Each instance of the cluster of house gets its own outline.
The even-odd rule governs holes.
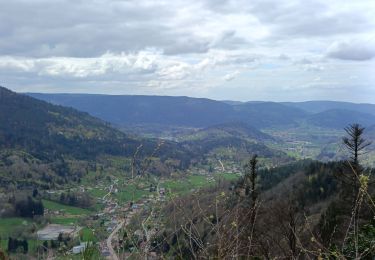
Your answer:
[[[107,246],[106,241],[101,241],[103,242],[100,242],[99,246],[101,254],[103,257],[107,257],[110,256],[110,252]]]
[[[104,225],[106,228],[107,232],[112,232],[118,223],[118,222],[114,217],[113,219],[109,221],[104,223]]]

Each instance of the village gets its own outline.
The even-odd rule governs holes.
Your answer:
[[[62,252],[61,247],[56,251],[52,246],[45,246],[45,254],[51,256],[56,254],[71,255],[77,255],[82,254],[90,243],[96,242],[100,251],[100,255],[109,259],[118,259],[118,254],[129,255],[131,252],[120,251],[123,241],[119,234],[126,232],[126,228],[133,216],[137,214],[142,210],[146,208],[150,208],[165,202],[166,190],[164,187],[154,186],[139,186],[143,191],[141,197],[137,197],[135,202],[132,200],[126,203],[120,203],[118,197],[116,196],[119,192],[119,179],[114,179],[111,185],[106,187],[104,182],[100,182],[93,187],[85,187],[81,186],[76,189],[82,192],[88,191],[95,189],[105,191],[105,195],[101,197],[96,198],[96,203],[101,206],[101,210],[86,216],[79,221],[74,223],[67,220],[80,216],[73,214],[69,210],[61,209],[45,209],[45,218],[53,220],[64,218],[67,222],[59,224],[53,223],[49,223],[41,229],[37,231],[37,240],[44,245],[50,244],[54,245],[55,241],[64,242],[69,241],[63,249],[67,251]],[[83,231],[89,229],[92,234],[93,241],[83,241],[82,236]],[[143,240],[144,235],[142,230],[138,230],[133,234],[139,237],[139,241]],[[144,231],[146,232],[145,238],[149,238],[157,231],[154,229]],[[57,196],[60,191],[49,191],[49,193]],[[141,243],[140,246],[145,247],[146,243]],[[98,242],[95,240],[101,238]]]
[[[217,163],[213,170],[196,169],[195,174],[189,173],[185,179],[178,178],[174,179],[168,178],[153,178],[152,181],[139,178],[123,180],[116,176],[112,175],[110,181],[99,180],[95,185],[87,186],[82,185],[76,188],[79,192],[87,192],[91,194],[97,194],[95,202],[99,211],[93,211],[75,212],[71,209],[58,208],[45,210],[45,217],[52,221],[37,231],[37,239],[42,245],[46,245],[43,253],[48,256],[62,255],[71,256],[83,254],[87,247],[95,243],[100,252],[100,257],[110,259],[124,259],[138,252],[147,252],[149,258],[157,257],[157,253],[152,251],[151,239],[163,226],[160,210],[164,204],[168,202],[169,196],[173,193],[184,194],[209,185],[213,185],[217,179],[215,172],[226,172],[223,178],[236,178],[240,174],[236,165],[229,165],[225,169],[222,163]],[[129,225],[136,216],[139,220],[143,229],[130,230]],[[48,191],[53,196],[58,196],[62,191]],[[61,246],[57,248],[47,245],[54,245],[57,240]],[[140,214],[145,211],[148,214]],[[79,217],[79,221],[74,219]]]

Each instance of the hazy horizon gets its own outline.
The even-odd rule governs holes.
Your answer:
[[[191,98],[206,99],[223,102],[239,102],[243,103],[250,102],[273,102],[280,103],[289,102],[293,103],[314,102],[340,102],[358,104],[366,104],[375,105],[375,103],[363,102],[342,101],[338,100],[329,100],[325,99],[319,100],[308,100],[310,99],[299,101],[294,101],[272,100],[243,100],[245,101],[226,99],[217,99],[206,97],[197,97],[186,95],[165,95],[149,94],[151,95],[143,94],[119,94],[97,93],[92,93],[74,92],[68,93],[70,92],[19,92],[17,93],[24,94],[45,94],[68,95],[95,95],[118,96],[141,96],[164,97],[184,97]]]

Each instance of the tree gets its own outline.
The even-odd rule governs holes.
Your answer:
[[[33,200],[30,196],[25,199],[18,201],[15,206],[16,213],[20,216],[23,217],[33,218],[36,215],[43,215],[44,213],[44,207],[41,201],[42,200]]]
[[[43,244],[43,250],[46,251],[47,251],[48,245],[48,241],[44,241]]]
[[[7,251],[10,252],[14,252],[15,250],[15,245],[14,241],[12,237],[9,237],[8,240],[8,244]]]
[[[347,149],[350,155],[350,159],[344,164],[344,169],[340,173],[339,179],[340,179],[343,185],[344,197],[349,197],[353,208],[356,201],[356,198],[359,190],[360,184],[359,178],[363,170],[360,164],[359,160],[359,156],[365,153],[365,148],[369,146],[372,143],[363,138],[363,135],[365,128],[357,124],[352,124],[345,128],[345,130],[348,136],[343,137],[343,143]]]
[[[245,166],[245,182],[246,194],[250,196],[252,201],[251,203],[252,207],[255,207],[255,204],[258,196],[256,187],[257,173],[257,165],[258,159],[257,161],[257,156],[255,153],[249,161]]]
[[[360,126],[359,124],[352,124],[345,128],[346,133],[350,136],[348,137],[344,137],[343,140],[344,145],[346,146],[349,151],[351,155],[351,161],[354,166],[356,166],[360,163],[358,159],[359,155],[363,154],[365,148],[371,144],[371,142],[366,141],[362,136],[364,132],[365,128]]]
[[[64,204],[65,204],[66,196],[65,198],[65,193],[61,193],[60,198],[60,202]]]
[[[324,246],[338,247],[340,245],[342,249],[338,252],[351,259],[354,254],[354,259],[363,259],[361,256],[360,239],[361,227],[368,217],[366,213],[371,209],[362,203],[366,200],[365,194],[368,190],[369,178],[364,172],[364,168],[361,166],[360,157],[366,152],[365,150],[371,143],[363,137],[365,128],[358,124],[352,124],[345,128],[347,136],[343,137],[342,141],[349,154],[349,158],[334,172],[341,185],[341,194],[331,204],[322,216],[319,224],[320,228],[320,236]],[[350,253],[346,252],[345,248],[354,248]],[[351,240],[351,237],[356,238]]]
[[[11,237],[9,237],[8,242],[8,252],[16,252],[18,247],[23,247],[23,252],[25,255],[28,251],[28,243],[26,239],[22,240],[14,239]]]
[[[28,243],[26,239],[24,239],[21,244],[22,244],[23,248],[23,253],[26,254],[27,254],[28,250]]]
[[[253,228],[255,223],[256,211],[256,204],[258,195],[256,187],[257,173],[257,154],[256,154],[252,156],[252,157],[249,161],[245,166],[245,183],[246,195],[250,195],[251,201],[250,226],[252,230]]]
[[[58,241],[61,242],[63,241],[63,233],[59,233],[58,237]]]
[[[300,245],[298,243],[298,236],[301,232],[303,224],[303,208],[300,207],[294,190],[290,194],[275,199],[267,205],[267,209],[262,216],[264,222],[262,223],[269,228],[262,229],[263,237],[267,242],[270,238],[275,247],[277,245],[284,249],[277,253],[279,256],[284,255],[285,259],[299,259],[301,251]]]

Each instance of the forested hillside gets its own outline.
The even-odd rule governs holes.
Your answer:
[[[138,142],[134,139],[127,136],[123,133],[110,127],[108,124],[85,113],[79,112],[75,109],[52,105],[42,101],[37,100],[28,96],[14,93],[4,88],[0,88],[0,127],[1,135],[0,144],[2,148],[19,148],[39,158],[44,158],[53,160],[55,156],[67,155],[77,158],[92,158],[101,153],[131,155]]]
[[[267,169],[259,169],[257,155],[252,156],[244,167],[244,174],[238,181],[226,182],[206,190],[173,200],[165,207],[163,213],[173,217],[168,219],[164,229],[156,235],[152,243],[154,250],[160,254],[183,259],[192,255],[197,258],[214,256],[218,258],[269,259],[279,258],[292,259],[372,259],[375,254],[374,189],[373,180],[375,176],[375,170],[361,166],[362,155],[371,143],[363,137],[364,128],[354,124],[346,128],[347,135],[343,140],[343,145],[350,155],[345,160],[327,163],[308,160],[303,160],[285,166]],[[135,222],[133,228],[138,228]]]
[[[54,105],[20,94],[12,92],[4,88],[0,88],[0,163],[1,183],[4,187],[12,183],[17,186],[30,188],[41,185],[46,188],[51,186],[60,185],[73,181],[78,181],[90,168],[97,159],[104,156],[118,156],[131,159],[139,146],[143,145],[137,156],[143,157],[152,155],[159,144],[159,140],[145,139],[127,135],[113,128],[108,124],[83,112],[73,109]],[[187,167],[193,155],[174,142],[164,142],[155,155],[163,162],[168,159],[174,159],[178,162],[174,167],[181,168]]]

